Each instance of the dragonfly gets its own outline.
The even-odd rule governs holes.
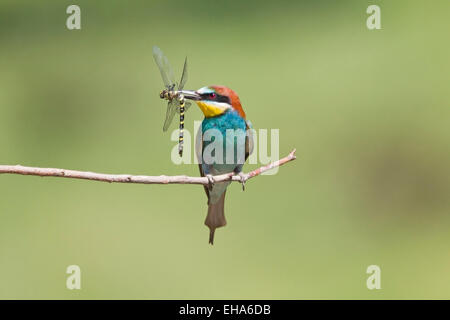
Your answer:
[[[183,155],[184,121],[185,111],[191,106],[191,102],[185,101],[186,95],[190,95],[188,91],[182,91],[187,81],[188,76],[187,67],[187,56],[185,59],[181,78],[179,82],[176,81],[174,75],[173,70],[167,58],[159,47],[155,46],[153,48],[153,57],[160,71],[165,87],[165,89],[160,92],[160,98],[168,101],[165,119],[163,127],[163,132],[167,131],[176,113],[179,113],[179,138],[178,149],[180,157]]]

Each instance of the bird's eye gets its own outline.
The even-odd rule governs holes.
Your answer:
[[[216,98],[216,94],[214,93],[210,93],[210,98],[215,99]]]

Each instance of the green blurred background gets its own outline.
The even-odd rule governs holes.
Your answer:
[[[56,167],[112,173],[198,175],[197,165],[175,165],[169,159],[174,143],[162,129],[165,108],[158,96],[163,84],[151,54],[152,45],[160,45],[179,75],[185,54],[190,58],[188,87],[194,89],[211,84],[224,84],[237,91],[254,128],[280,128],[280,156],[297,147],[298,160],[280,169],[277,175],[252,179],[244,192],[234,183],[227,194],[226,211],[228,226],[217,230],[215,246],[208,245],[208,229],[203,224],[206,213],[206,198],[200,186],[178,186],[120,185],[71,180],[10,175],[0,175],[0,298],[85,298],[205,299],[252,298],[282,299],[353,298],[450,298],[450,89],[449,1],[440,1],[240,1],[29,1],[1,0],[0,5],[0,163]],[[81,6],[82,30],[66,30],[66,7],[72,3]],[[366,29],[366,7],[371,4],[381,5],[382,31]],[[82,271],[82,290],[65,289],[67,265],[78,264]],[[366,267],[372,264],[381,266],[381,290],[366,289]],[[186,115],[188,129],[203,116],[195,105]]]

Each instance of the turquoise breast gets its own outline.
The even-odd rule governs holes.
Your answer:
[[[202,123],[203,141],[203,159],[202,167],[204,172],[208,174],[220,174],[234,171],[238,166],[242,166],[245,161],[245,150],[246,124],[245,120],[234,110],[230,110],[225,113],[217,117],[205,118]],[[218,150],[220,142],[214,143],[216,139],[222,139],[222,150]]]

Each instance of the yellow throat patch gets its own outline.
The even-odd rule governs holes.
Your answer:
[[[214,117],[219,115],[223,114],[225,110],[224,108],[213,104],[209,104],[203,101],[196,101],[197,104],[203,113],[206,118]]]

